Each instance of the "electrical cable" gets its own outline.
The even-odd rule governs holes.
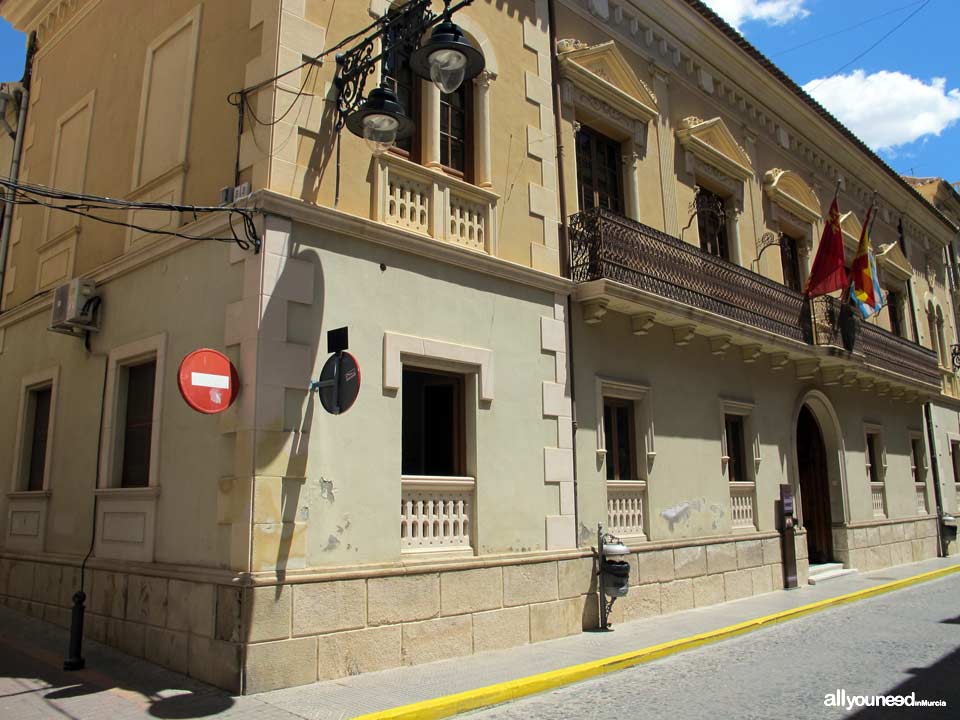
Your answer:
[[[258,249],[260,243],[253,217],[255,211],[248,208],[217,206],[202,206],[182,204],[132,201],[65,191],[40,185],[13,181],[0,177],[0,187],[7,189],[11,195],[9,202],[15,205],[29,205],[40,206],[72,214],[106,224],[131,228],[147,234],[170,236],[191,240],[205,240],[236,243],[242,250]],[[199,214],[227,213],[230,237],[205,236],[173,230],[162,230],[95,214],[91,211],[127,211],[131,209],[191,213],[195,221]],[[242,221],[244,238],[238,235],[233,220],[235,215],[239,215]]]
[[[927,0],[914,0],[916,1],[899,7],[878,15],[873,16],[853,25],[838,30],[830,33],[824,34],[806,42],[769,54],[768,57],[773,58],[810,46],[824,40],[844,34],[852,30],[857,29],[870,23],[916,6]]]
[[[828,74],[815,85],[807,90],[808,95],[812,93],[831,78],[836,76],[841,72],[873,50],[927,6],[932,0],[925,0],[922,5],[915,10],[865,50],[839,68]]]

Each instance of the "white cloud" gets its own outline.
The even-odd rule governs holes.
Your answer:
[[[732,26],[738,29],[742,23],[749,21],[761,21],[771,25],[781,25],[797,19],[802,19],[811,13],[804,7],[806,0],[704,0],[712,9]]]
[[[850,74],[812,80],[803,87],[809,93],[874,150],[886,150],[910,143],[927,136],[937,136],[960,118],[960,89],[946,90],[946,78],[933,78],[929,83],[900,72],[881,71],[867,75],[861,68]]]

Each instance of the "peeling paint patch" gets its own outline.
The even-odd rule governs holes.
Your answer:
[[[327,545],[323,549],[324,552],[328,552],[333,550],[337,548],[340,544],[340,538],[332,534],[328,536]]]
[[[321,477],[319,481],[320,489],[320,497],[331,502],[335,502],[334,485],[332,481],[328,481]]]
[[[581,522],[579,530],[578,544],[582,546],[590,544],[594,536],[594,531]]]

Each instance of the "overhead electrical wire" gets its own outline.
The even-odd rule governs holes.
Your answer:
[[[774,58],[809,46],[830,38],[838,36],[876,21],[894,14],[898,13],[926,2],[928,0],[914,0],[916,1],[868,18],[858,23],[838,30],[830,33],[820,35],[812,40],[769,54],[769,57]]]
[[[206,206],[183,204],[133,201],[66,191],[45,186],[13,181],[8,178],[0,177],[0,187],[8,191],[6,201],[14,205],[37,206],[68,213],[109,225],[127,227],[148,234],[177,237],[188,240],[226,242],[234,243],[243,250],[259,250],[260,242],[255,224],[253,209],[233,206]],[[228,214],[229,237],[207,236],[173,230],[156,229],[123,220],[102,216],[93,212],[122,212],[136,210],[191,213],[196,220],[200,214]],[[234,224],[234,215],[241,219],[242,233],[238,234]]]

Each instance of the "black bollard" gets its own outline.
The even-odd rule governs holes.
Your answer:
[[[81,590],[74,594],[71,620],[68,658],[64,661],[63,668],[66,671],[82,670],[85,666],[85,661],[82,655],[83,628],[86,594]]]

